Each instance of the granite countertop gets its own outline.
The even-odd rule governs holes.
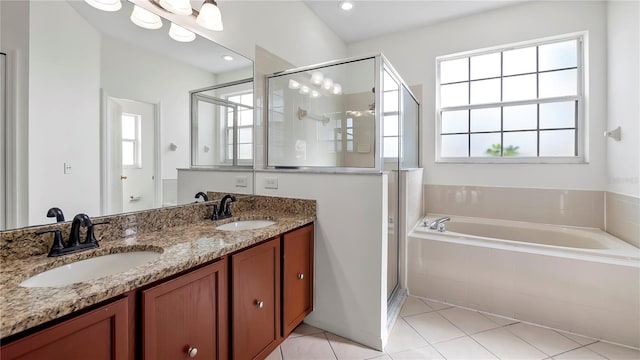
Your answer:
[[[315,220],[315,213],[274,212],[273,209],[245,211],[231,218],[217,221],[203,220],[186,225],[180,225],[152,232],[139,233],[114,239],[103,239],[98,229],[96,234],[100,241],[100,248],[50,259],[46,254],[24,258],[4,258],[0,271],[0,338],[4,338],[146,285],[216,259],[280,234],[310,223]],[[96,279],[90,282],[73,284],[57,288],[27,288],[19,286],[22,281],[40,272],[65,264],[83,259],[112,253],[146,250],[162,252],[159,257],[145,264],[133,268],[125,272]],[[266,219],[273,220],[276,224],[260,229],[240,231],[227,231],[215,230],[217,226],[234,220]]]

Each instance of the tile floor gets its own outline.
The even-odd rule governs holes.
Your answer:
[[[483,359],[547,359],[566,360],[599,359],[622,360],[640,360],[640,351],[591,339],[510,320],[414,297],[408,297],[392,330],[385,352],[379,352],[335,335],[305,324],[300,325],[266,360],[309,360],[318,359],[351,360],[370,359],[387,360],[416,359],[424,360],[433,359],[458,359],[462,360]]]

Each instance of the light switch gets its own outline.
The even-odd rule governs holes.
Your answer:
[[[70,164],[71,163],[64,163],[64,174],[72,174],[72,168]]]
[[[247,187],[247,177],[245,176],[236,176],[236,182],[235,186],[238,187]]]
[[[276,177],[265,177],[264,182],[264,188],[267,189],[278,189],[278,178]]]

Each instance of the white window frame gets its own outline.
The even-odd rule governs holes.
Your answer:
[[[587,163],[587,145],[585,131],[587,125],[586,102],[585,86],[586,78],[588,72],[585,65],[586,51],[585,51],[588,32],[579,32],[516,43],[477,50],[436,57],[436,75],[435,138],[435,163]],[[566,96],[549,98],[499,102],[445,107],[440,107],[440,62],[445,61],[507,51],[522,48],[559,42],[577,39],[578,52],[577,57],[577,94],[573,96]],[[564,156],[506,157],[502,156],[498,157],[441,157],[441,147],[442,137],[441,124],[443,111],[480,109],[485,108],[556,102],[577,101],[577,115],[575,144],[577,151],[577,156]],[[470,135],[472,129],[468,129]],[[500,133],[504,133],[501,128]]]
[[[228,112],[224,114],[225,120],[225,125],[223,128],[223,135],[225,140],[224,149],[225,156],[224,163],[233,163],[235,158],[236,165],[251,165],[253,162],[255,137],[254,130],[254,122],[253,118],[250,125],[239,125],[241,111],[249,111],[253,112],[253,106],[246,105],[232,100],[230,99],[237,97],[241,97],[245,95],[253,94],[253,89],[249,90],[226,94],[222,98],[234,106],[235,119],[232,126],[228,126]],[[239,145],[251,144],[252,148],[252,156],[248,159],[240,159],[238,153]],[[239,143],[239,133],[241,129],[246,129],[251,127],[252,131],[252,139],[250,143]],[[230,154],[228,150],[230,145],[233,145],[234,151]],[[229,138],[229,130],[231,130],[233,137]]]
[[[123,168],[134,169],[142,169],[141,152],[141,115],[137,114],[123,112],[121,116],[121,122],[125,115],[126,116],[134,118],[135,122],[135,134],[133,139],[126,139],[121,136],[122,143],[132,143],[134,151],[134,164],[127,165],[123,164]],[[124,151],[124,147],[122,150]]]

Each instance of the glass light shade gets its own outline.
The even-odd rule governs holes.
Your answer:
[[[119,0],[85,0],[86,3],[97,9],[110,12],[117,11],[122,7],[121,1]]]
[[[157,15],[141,7],[134,5],[133,11],[130,17],[131,21],[138,26],[147,29],[158,29],[162,27],[162,23],[161,18]]]
[[[192,9],[189,0],[159,0],[160,6],[169,11],[175,14],[180,15],[192,15]]]
[[[215,2],[204,1],[206,2],[202,6],[196,19],[197,24],[207,29],[215,31],[223,31],[223,25],[220,11]]]
[[[173,23],[171,23],[171,26],[169,32],[169,36],[173,39],[180,42],[189,42],[195,40],[196,36],[194,33],[184,28]]]
[[[330,78],[325,78],[323,81],[323,88],[326,90],[330,90],[332,88],[333,84],[333,80]]]
[[[288,85],[289,89],[298,89],[300,88],[300,84],[296,81],[292,79],[289,79],[289,81]]]
[[[319,71],[316,71],[312,72],[310,80],[312,84],[318,85],[322,84],[322,83],[324,79],[324,75]]]
[[[332,92],[333,94],[338,95],[342,94],[342,88],[340,84],[336,83],[333,84]]]

